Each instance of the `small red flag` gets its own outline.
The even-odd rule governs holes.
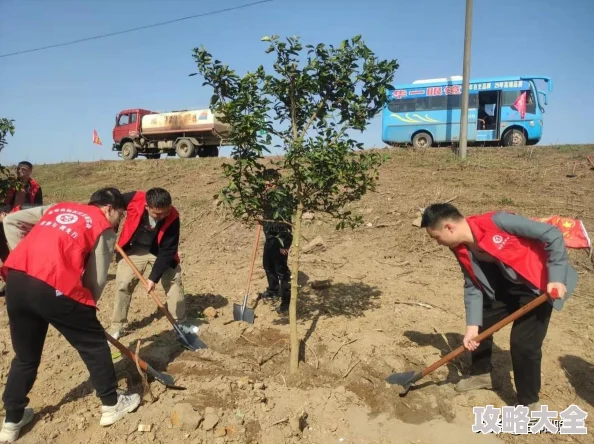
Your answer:
[[[525,119],[526,109],[526,91],[524,91],[516,100],[513,105],[518,111],[520,113],[521,119]]]
[[[96,130],[94,130],[93,133],[93,143],[96,144],[103,146],[102,145],[101,141],[98,135]]]
[[[581,220],[574,218],[564,217],[556,215],[540,218],[533,218],[533,220],[550,224],[558,228],[562,233],[567,248],[574,249],[590,249],[592,244],[586,229]]]

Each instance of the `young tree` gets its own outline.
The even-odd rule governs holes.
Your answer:
[[[11,174],[8,168],[0,164],[0,202],[4,202],[4,199],[8,190],[15,187],[19,188],[20,184],[15,175]],[[13,136],[15,132],[14,120],[5,118],[0,118],[0,152],[8,145],[7,138],[9,134]]]
[[[363,150],[363,145],[349,137],[349,131],[364,131],[370,120],[380,112],[386,100],[386,94],[398,65],[396,60],[379,60],[358,35],[342,42],[338,48],[321,44],[303,46],[299,37],[290,37],[282,42],[277,35],[261,39],[269,45],[265,53],[274,53],[273,73],[267,73],[262,65],[242,77],[202,48],[193,49],[199,73],[214,91],[210,107],[230,128],[233,163],[222,165],[229,184],[222,191],[222,201],[228,204],[236,218],[249,222],[262,219],[264,200],[277,209],[274,219],[293,225],[294,242],[290,252],[290,265],[292,277],[289,314],[291,337],[290,371],[294,374],[298,370],[299,344],[297,333],[297,305],[302,213],[307,211],[326,213],[338,220],[337,229],[358,226],[362,219],[348,210],[348,204],[359,199],[368,191],[375,189],[379,167],[386,158],[380,154]],[[283,173],[278,187],[266,193],[267,199],[263,199],[265,188],[263,154],[273,142],[273,137],[277,138],[285,156],[275,164]]]

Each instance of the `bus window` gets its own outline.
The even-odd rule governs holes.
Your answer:
[[[526,113],[532,114],[536,114],[536,102],[533,95],[532,90],[526,90],[524,91],[503,91],[502,96],[502,106],[513,106],[515,102],[520,95],[520,93],[527,92],[526,101]]]
[[[391,100],[388,104],[389,111],[395,113],[406,113],[428,111],[436,111],[456,109],[461,109],[461,95],[445,95],[443,96],[438,96],[411,98],[397,99]],[[469,94],[469,108],[478,108],[478,94]]]

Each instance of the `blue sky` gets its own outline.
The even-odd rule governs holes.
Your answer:
[[[17,132],[1,155],[2,164],[10,164],[25,159],[37,164],[80,160],[119,159],[111,150],[113,125],[117,111],[128,108],[147,108],[155,111],[207,107],[211,92],[198,77],[187,77],[196,70],[191,49],[203,45],[216,57],[242,73],[267,63],[271,56],[264,53],[265,44],[259,40],[264,35],[300,35],[306,43],[336,43],[360,33],[367,45],[381,58],[396,58],[400,64],[394,83],[409,83],[416,79],[462,75],[465,1],[435,0],[370,0],[366,2],[342,0],[277,0],[252,7],[88,42],[0,59],[0,116],[16,119]],[[590,0],[501,0],[490,2],[474,1],[474,11],[471,77],[536,74],[552,76],[555,86],[545,116],[544,144],[593,142],[594,94],[590,80],[594,71],[592,20],[594,16],[594,3]],[[253,0],[220,0],[216,2],[184,0],[0,0],[0,54],[8,53],[126,29],[248,3]],[[381,121],[378,116],[359,139],[368,146],[381,146]],[[93,128],[98,131],[104,146],[92,145]],[[229,148],[224,148],[220,155],[229,155]]]

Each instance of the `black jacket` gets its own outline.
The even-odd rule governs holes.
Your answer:
[[[280,193],[276,194],[273,199],[270,195],[264,195],[263,215],[264,221],[262,224],[266,239],[268,241],[274,238],[278,238],[282,243],[282,249],[288,249],[291,247],[293,238],[292,233],[291,221],[292,211],[292,198],[281,189],[279,189]]]
[[[177,268],[178,262],[175,257],[179,247],[180,231],[181,226],[179,216],[172,223],[164,233],[160,244],[157,243],[157,234],[160,228],[164,223],[164,219],[158,222],[153,233],[153,237],[152,244],[149,250],[156,258],[154,265],[148,279],[156,283],[161,279],[167,268]],[[140,223],[132,237],[131,242],[122,249],[127,253],[135,246],[135,239],[138,233],[142,228],[142,222]],[[123,196],[127,206],[136,193],[136,192],[123,193]],[[119,253],[116,257],[117,262],[122,259]],[[143,214],[143,218],[147,216],[146,208]]]

